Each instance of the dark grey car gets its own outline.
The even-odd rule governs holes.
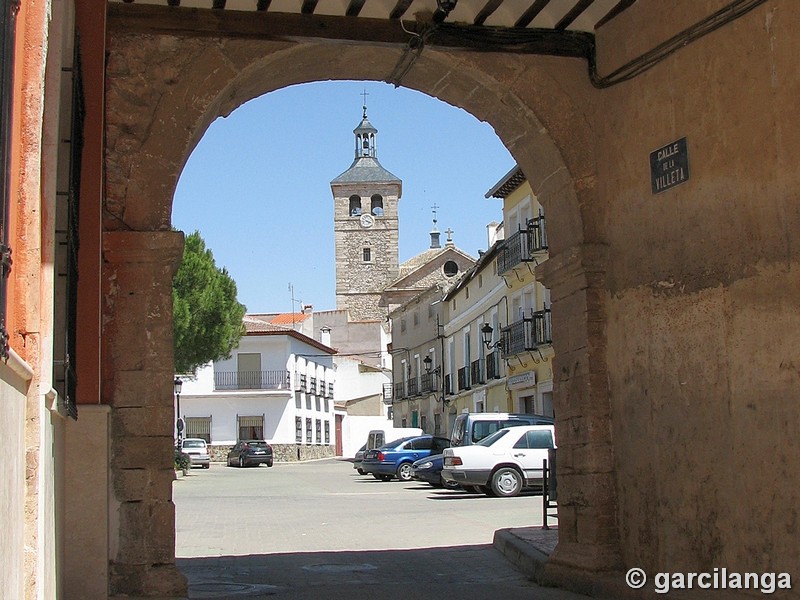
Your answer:
[[[261,464],[265,464],[269,467],[273,467],[273,449],[265,440],[245,440],[237,443],[229,452],[227,456],[227,465],[240,467],[257,466]]]

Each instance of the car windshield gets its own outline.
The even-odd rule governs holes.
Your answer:
[[[477,445],[484,446],[490,446],[498,440],[510,432],[510,428],[504,428],[498,430],[492,434],[484,438],[477,443]]]
[[[183,445],[184,448],[204,448],[206,445],[205,441],[201,440],[184,440]]]

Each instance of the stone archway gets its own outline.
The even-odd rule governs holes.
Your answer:
[[[252,98],[291,84],[331,79],[383,80],[393,70],[401,51],[379,47],[355,46],[301,45],[251,40],[185,39],[140,34],[111,36],[107,71],[106,192],[104,211],[104,399],[111,407],[111,592],[118,594],[145,595],[179,593],[183,582],[174,567],[174,507],[171,501],[171,465],[164,463],[172,445],[171,363],[171,277],[180,255],[181,235],[170,231],[171,201],[185,159],[211,122]],[[604,330],[606,251],[595,204],[593,144],[582,108],[590,90],[581,61],[536,57],[459,54],[425,51],[403,84],[461,108],[490,123],[521,166],[548,213],[552,257],[538,274],[552,290],[554,330],[567,333],[556,342],[555,401],[559,417],[561,541],[552,562],[567,567],[598,572],[619,566],[619,544]]]

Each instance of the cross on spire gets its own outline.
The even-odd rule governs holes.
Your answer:
[[[434,203],[431,208],[432,208],[433,216],[433,222],[434,226],[436,225],[437,221],[437,211],[439,207],[436,203]]]
[[[452,242],[452,234],[455,232],[450,228],[448,226],[448,229],[444,231],[448,236],[447,240],[448,242]]]
[[[366,97],[370,94],[366,92],[366,88],[364,90],[360,95],[364,96],[363,97],[363,106],[362,104],[363,112],[363,118],[366,118],[367,116]]]

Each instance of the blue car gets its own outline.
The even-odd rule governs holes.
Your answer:
[[[431,486],[439,488],[444,487],[451,489],[461,488],[457,482],[448,482],[444,480],[441,474],[443,467],[444,458],[442,454],[437,454],[415,461],[412,465],[412,477],[413,479],[429,483]]]
[[[410,481],[412,476],[412,464],[419,459],[440,454],[451,444],[447,438],[427,435],[402,438],[388,443],[379,448],[366,451],[362,460],[361,467],[365,474],[370,474],[377,479],[384,481],[388,481],[394,477],[402,481]]]

